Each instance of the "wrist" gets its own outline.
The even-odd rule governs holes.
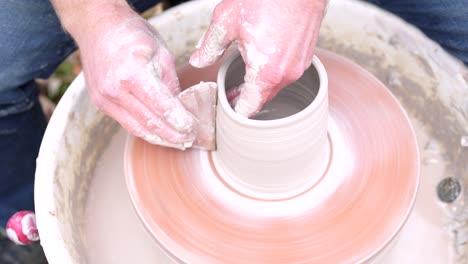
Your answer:
[[[91,1],[85,4],[81,3],[74,6],[70,3],[66,6],[56,6],[56,9],[61,21],[63,27],[75,40],[79,44],[87,40],[91,36],[99,35],[105,33],[106,28],[116,25],[123,20],[139,16],[127,3],[125,0],[119,0],[117,1]],[[81,1],[67,1],[70,2],[83,2]]]

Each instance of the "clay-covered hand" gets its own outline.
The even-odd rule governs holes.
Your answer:
[[[219,59],[231,42],[235,41],[246,65],[246,73],[243,84],[238,88],[240,96],[235,106],[235,111],[242,115],[250,117],[259,111],[264,104],[275,96],[281,89],[300,78],[305,70],[311,65],[321,22],[326,8],[327,0],[297,0],[293,1],[277,0],[224,0],[215,8],[209,28],[203,37],[196,51],[191,57],[190,62],[194,67],[205,67],[211,65]]]
[[[108,17],[104,17],[86,30],[74,30],[74,36],[80,48],[85,76],[89,93],[94,104],[102,111],[116,120],[133,134],[151,143],[157,144],[163,141],[190,146],[195,137],[193,132],[196,121],[191,113],[186,110],[176,96],[180,91],[179,83],[175,66],[175,59],[156,30],[144,19],[127,7],[113,11]]]

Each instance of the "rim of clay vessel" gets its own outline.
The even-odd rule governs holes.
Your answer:
[[[225,183],[237,191],[252,198],[267,200],[281,200],[294,197],[313,187],[325,175],[330,157],[330,146],[327,139],[328,121],[328,78],[324,67],[318,58],[314,56],[312,64],[304,73],[300,79],[285,88],[272,100],[282,100],[278,105],[278,115],[273,114],[275,119],[259,120],[246,118],[235,112],[227,100],[226,93],[226,86],[238,85],[242,82],[245,70],[245,65],[239,52],[236,51],[229,55],[218,72],[218,101],[216,123],[217,150],[212,153],[213,162],[219,175]],[[230,83],[234,80],[235,84]]]

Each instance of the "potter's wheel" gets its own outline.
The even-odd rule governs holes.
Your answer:
[[[456,202],[448,204],[440,201],[437,192],[438,184],[447,177],[456,177],[462,185],[462,190],[466,190],[468,150],[460,145],[460,137],[468,134],[467,107],[467,68],[412,26],[388,13],[356,0],[335,0],[331,2],[320,32],[319,46],[342,55],[368,70],[388,87],[407,111],[417,137],[421,159],[421,175],[417,198],[413,210],[390,250],[378,263],[413,264],[466,263],[467,246],[466,241],[467,217],[453,214],[466,211],[466,192],[462,192]],[[154,238],[140,221],[129,197],[124,175],[124,151],[127,132],[115,122],[97,111],[87,94],[85,79],[82,73],[72,84],[58,106],[47,129],[38,159],[35,194],[37,219],[41,237],[41,244],[45,250],[49,263],[123,263],[175,263],[167,258],[157,245]],[[150,23],[157,28],[175,55],[180,68],[184,67],[197,42],[209,24],[211,11],[216,0],[190,1],[151,19]],[[180,75],[182,82],[193,77],[187,87],[205,79],[201,73]]]
[[[125,160],[127,183],[132,201],[140,218],[148,230],[167,253],[180,261],[194,263],[250,263],[351,263],[368,260],[388,245],[405,222],[414,202],[419,178],[419,160],[415,136],[405,113],[390,92],[374,77],[349,61],[331,53],[320,51],[318,55],[327,70],[329,81],[329,110],[328,143],[331,149],[328,169],[318,183],[301,195],[278,201],[254,199],[237,192],[222,180],[212,160],[213,153],[192,150],[184,152],[152,145],[131,136],[128,140]]]

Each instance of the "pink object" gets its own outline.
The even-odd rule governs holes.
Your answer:
[[[39,235],[38,230],[36,226],[36,220],[34,212],[28,211],[19,211],[12,216],[7,223],[6,228],[7,235],[10,240],[19,245],[27,245],[39,240]]]

